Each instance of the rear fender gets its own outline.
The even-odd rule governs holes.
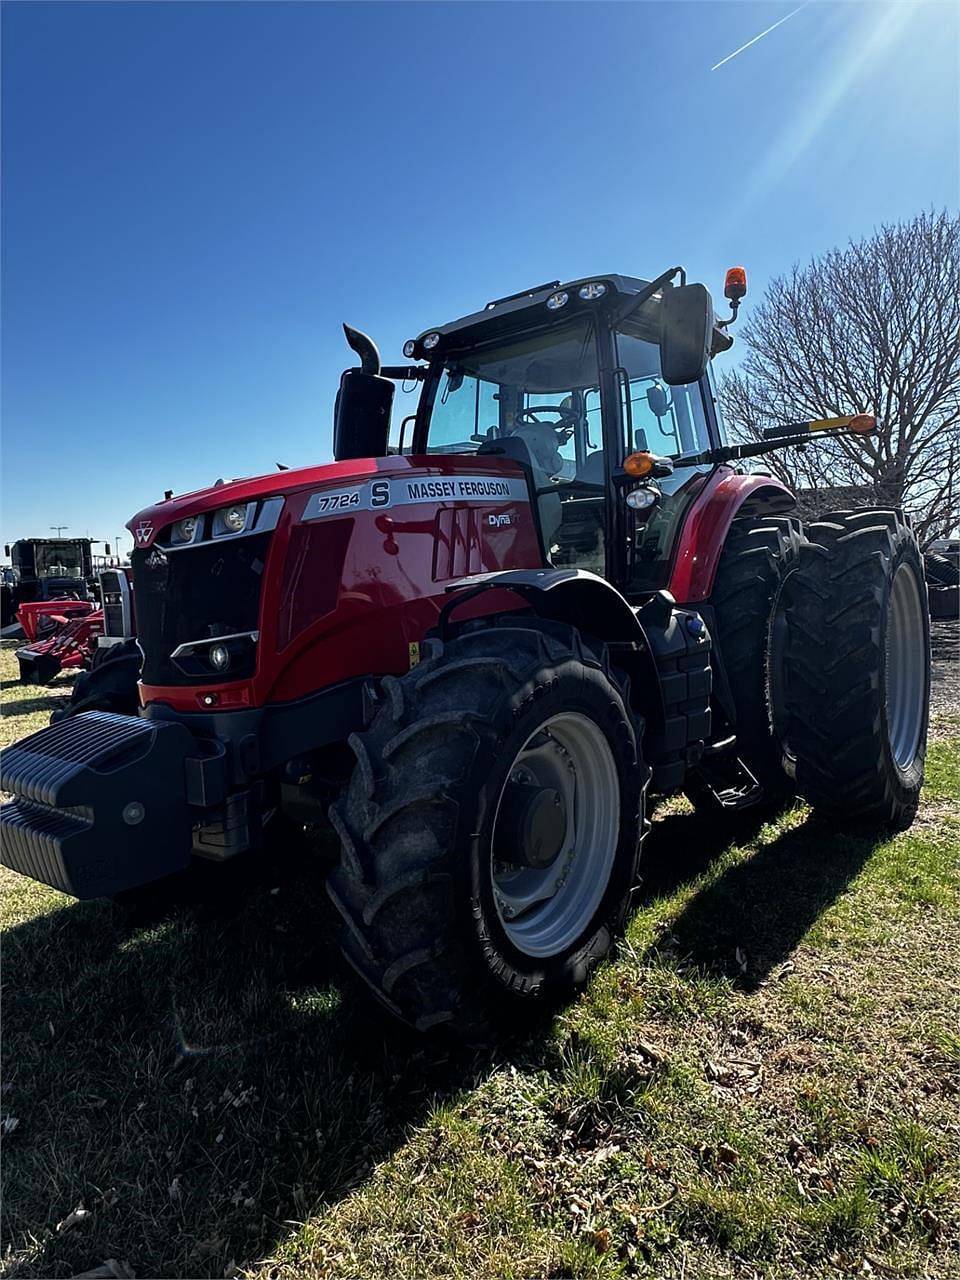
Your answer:
[[[710,597],[726,536],[734,519],[746,514],[768,515],[788,513],[796,508],[796,497],[781,481],[771,476],[737,474],[731,467],[721,466],[711,475],[687,513],[681,530],[668,588],[677,601],[694,606]]]

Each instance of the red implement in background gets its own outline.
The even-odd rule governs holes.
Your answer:
[[[52,600],[21,603],[16,615],[28,642],[32,643],[53,634],[54,629],[63,626],[67,621],[93,613],[96,607],[92,602],[69,599]]]
[[[71,611],[75,616],[60,617],[60,624],[52,635],[21,648],[16,653],[20,668],[20,681],[24,684],[47,684],[63,669],[89,667],[97,648],[97,638],[104,632],[104,616],[102,610],[90,607],[78,617],[75,610]],[[26,604],[21,611],[32,607]]]

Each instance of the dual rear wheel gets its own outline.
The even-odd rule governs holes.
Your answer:
[[[604,656],[571,627],[522,616],[474,624],[448,643],[428,642],[426,661],[402,678],[382,681],[382,705],[367,731],[350,739],[358,764],[331,817],[341,839],[342,857],[327,886],[342,920],[343,953],[381,1001],[420,1030],[443,1024],[473,1039],[503,1015],[562,998],[583,984],[614,944],[637,882],[648,773],[626,691]],[[897,511],[839,512],[805,528],[789,518],[737,522],[730,536],[712,604],[718,652],[736,713],[737,748],[768,796],[780,801],[799,793],[830,820],[902,829],[916,813],[923,776],[929,693],[929,632],[922,564],[915,536]]]

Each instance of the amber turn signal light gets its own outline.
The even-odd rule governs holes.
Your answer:
[[[858,414],[851,418],[847,429],[854,433],[863,434],[867,434],[873,432],[876,427],[876,420],[875,416],[867,414]]]
[[[628,475],[639,478],[647,476],[653,471],[655,459],[650,452],[640,451],[628,455],[623,462],[623,469]]]
[[[724,295],[729,301],[739,301],[747,294],[747,280],[745,268],[741,266],[736,266],[728,269],[725,276]]]

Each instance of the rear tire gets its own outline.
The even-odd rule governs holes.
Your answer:
[[[880,824],[897,829],[908,828],[916,814],[923,777],[929,712],[930,670],[929,618],[922,560],[916,538],[899,511],[869,510],[835,513],[805,527],[809,544],[801,548],[799,563],[783,592],[783,650],[776,658],[783,695],[782,730],[799,789],[813,807],[837,820]]]
[[[383,680],[383,701],[368,731],[350,739],[358,763],[344,794],[330,812],[343,847],[339,865],[328,881],[328,892],[343,921],[341,944],[345,957],[386,1007],[421,1031],[444,1023],[466,1039],[480,1039],[502,1016],[562,999],[584,984],[623,926],[637,874],[648,772],[639,759],[638,738],[625,696],[601,654],[566,626],[524,618],[488,621],[446,643],[427,641],[426,660],[402,677]],[[550,867],[564,868],[553,893],[523,911],[511,906],[528,869],[504,862],[503,796],[518,781],[517,760],[524,760],[541,788],[552,775],[560,793],[564,763],[574,776],[575,817],[570,796],[563,803],[563,843]],[[576,878],[577,858],[598,874]],[[593,847],[576,847],[576,837],[594,841]],[[591,807],[592,788],[604,793]]]
[[[747,517],[735,520],[726,539],[709,602],[714,611],[714,638],[736,714],[737,754],[764,789],[763,804],[779,806],[796,793],[796,785],[784,767],[782,744],[774,728],[771,706],[770,656],[774,618],[784,583],[797,564],[804,537],[799,520],[787,517]],[[684,789],[696,809],[727,814],[753,811],[725,810],[699,777]]]
[[[955,563],[940,553],[926,553],[924,560],[925,571],[928,582],[933,586],[956,588],[960,583],[960,567]]]

